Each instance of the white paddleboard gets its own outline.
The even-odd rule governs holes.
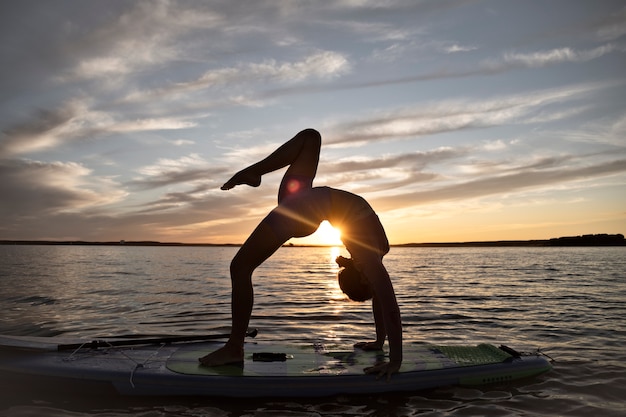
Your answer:
[[[384,352],[368,352],[357,349],[341,351],[326,350],[322,345],[293,346],[276,343],[246,343],[244,364],[209,368],[198,365],[198,358],[220,347],[222,342],[169,343],[160,345],[95,347],[88,342],[85,347],[67,351],[59,351],[55,348],[69,341],[52,338],[21,338],[0,335],[0,372],[7,376],[55,379],[59,384],[82,382],[112,386],[119,393],[125,395],[260,397],[317,397],[341,394],[366,394],[392,392],[409,392],[449,385],[475,385],[510,381],[540,374],[551,369],[550,361],[538,354],[520,355],[514,351],[487,344],[464,346],[405,345],[403,365],[399,373],[394,375],[389,382],[364,373],[363,369],[385,358]]]

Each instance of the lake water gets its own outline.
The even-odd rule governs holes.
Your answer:
[[[626,416],[626,247],[546,248],[393,248],[385,260],[393,280],[403,318],[405,343],[474,344],[485,342],[508,345],[522,351],[541,349],[556,361],[551,372],[528,380],[479,388],[450,387],[401,395],[369,396],[343,396],[293,401],[277,400],[172,399],[78,398],[69,392],[52,396],[6,389],[0,393],[0,416],[262,416],[275,415],[298,416],[501,416],[524,415],[566,416]],[[38,246],[0,246],[0,333],[16,335],[100,337],[126,335],[179,335],[228,333],[230,324],[230,294],[229,263],[237,248],[226,247]],[[336,285],[336,255],[348,255],[340,248],[285,248],[281,249],[254,274],[255,306],[250,326],[259,329],[258,341],[285,341],[298,344],[322,342],[331,347],[346,347],[375,336],[369,303],[348,302]]]

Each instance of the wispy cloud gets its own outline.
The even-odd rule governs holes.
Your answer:
[[[222,17],[217,13],[206,9],[182,7],[175,1],[160,0],[162,1],[139,2],[133,3],[129,9],[98,27],[80,40],[68,45],[69,51],[78,58],[74,67],[58,79],[65,82],[74,79],[106,80],[119,82],[118,77],[124,77],[174,61],[187,58],[184,50],[179,42],[180,38],[195,30],[220,27],[223,23]]]
[[[595,15],[591,13],[583,19],[579,21],[561,26],[553,27],[549,30],[538,35],[542,38],[563,37],[570,39],[577,37],[602,42],[606,42],[615,41],[626,35],[626,7],[622,6],[614,12]]]
[[[146,190],[174,185],[212,182],[214,177],[224,173],[224,169],[217,167],[210,167],[206,161],[197,154],[192,154],[175,159],[160,158],[155,164],[138,168],[136,171],[142,175],[130,181],[126,184],[134,189]]]
[[[3,203],[0,207],[0,215],[11,222],[18,222],[22,219],[27,219],[31,216],[42,216],[65,212],[76,212],[91,207],[97,207],[118,202],[128,194],[111,177],[94,177],[89,169],[80,164],[69,162],[44,162],[28,160],[0,160],[0,176],[4,179],[0,184],[0,192],[3,196]]]
[[[189,115],[177,118],[173,117],[140,118],[129,120],[123,120],[120,115],[92,109],[89,102],[85,100],[73,99],[52,110],[41,110],[32,115],[31,119],[7,128],[3,133],[3,139],[0,143],[0,157],[8,157],[55,148],[72,142],[90,140],[94,137],[116,133],[126,133],[148,131],[184,129],[195,126],[195,122],[189,120]]]
[[[604,19],[592,23],[592,26],[595,30],[595,34],[600,41],[610,41],[618,39],[625,35],[626,35],[626,7],[624,7],[619,11],[611,15]]]
[[[473,51],[478,49],[479,48],[475,46],[465,45],[460,45],[456,43],[452,44],[444,47],[444,51],[447,53],[451,53],[466,52]]]
[[[605,44],[592,49],[582,50],[578,50],[568,47],[530,53],[519,53],[507,52],[501,60],[486,64],[486,67],[491,67],[495,68],[511,66],[518,66],[533,68],[566,62],[584,62],[599,58],[614,51],[625,52],[624,48],[619,48],[613,44]]]
[[[598,59],[611,53],[626,53],[626,48],[615,44],[606,44],[595,48],[582,50],[567,47],[548,50],[522,53],[518,52],[506,52],[495,58],[485,59],[475,64],[457,67],[453,69],[445,68],[419,74],[393,78],[384,78],[375,80],[354,82],[344,81],[338,83],[281,87],[269,89],[263,95],[267,97],[286,95],[314,93],[326,93],[332,91],[338,91],[371,88],[379,88],[389,86],[446,79],[477,77],[483,77],[505,73],[526,68],[537,68],[566,63],[580,63]],[[393,50],[392,55],[401,56],[405,52]],[[389,60],[394,58],[384,54],[380,57]]]
[[[376,199],[376,205],[384,210],[392,210],[419,205],[437,203],[447,201],[473,199],[503,193],[514,193],[534,188],[547,188],[559,183],[565,183],[626,173],[626,159],[622,159],[594,165],[547,169],[539,170],[535,167],[521,168],[516,172],[502,175],[491,175],[473,180],[435,187],[428,190],[400,194],[393,196],[388,196],[383,199]]]
[[[0,156],[5,157],[52,148],[74,140],[84,139],[101,130],[104,126],[112,123],[110,116],[101,112],[91,111],[85,101],[73,99],[51,110],[40,110],[34,114],[30,120],[8,127],[4,132],[4,137],[0,145]]]
[[[148,100],[158,96],[160,99],[179,98],[181,94],[196,94],[210,88],[228,87],[227,95],[231,103],[236,102],[236,97],[248,88],[251,83],[264,85],[264,83],[290,84],[313,79],[332,79],[350,71],[350,65],[348,59],[342,54],[330,51],[318,51],[305,57],[301,60],[292,62],[285,61],[267,60],[257,63],[246,63],[231,67],[213,69],[206,72],[194,80],[175,83],[167,86],[145,91],[135,90],[125,97],[124,101],[136,102]],[[249,86],[244,89],[243,85]]]
[[[601,144],[608,145],[622,149],[626,149],[626,141],[623,139],[626,138],[626,113],[620,114],[617,118],[605,117],[597,121],[586,123],[584,128],[574,129],[562,129],[555,132],[555,136],[561,137],[569,141],[585,143],[596,145]]]
[[[323,173],[345,173],[351,176],[354,172],[364,170],[369,171],[379,169],[385,169],[394,168],[400,166],[410,166],[417,169],[422,169],[429,165],[439,164],[440,162],[460,158],[467,155],[467,150],[460,148],[443,147],[429,151],[423,151],[407,153],[385,155],[375,158],[371,157],[353,158],[325,162],[323,169]]]
[[[391,62],[411,60],[418,62],[425,57],[432,59],[432,55],[437,54],[452,54],[470,52],[480,49],[476,46],[470,45],[465,45],[459,42],[442,40],[434,40],[427,37],[424,39],[418,37],[394,42],[382,48],[375,48],[366,61],[381,62]]]
[[[446,101],[428,106],[419,106],[412,108],[403,108],[386,111],[381,115],[376,115],[342,124],[333,129],[333,135],[326,143],[333,145],[412,138],[466,129],[485,128],[509,124],[531,123],[568,117],[578,112],[563,112],[551,113],[550,117],[541,114],[542,110],[551,104],[574,102],[584,96],[607,86],[602,84],[589,84],[493,98],[480,101],[474,100],[462,100]]]

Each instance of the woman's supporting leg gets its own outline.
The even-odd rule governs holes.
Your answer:
[[[253,232],[232,260],[230,270],[231,274],[232,292],[231,310],[232,314],[232,326],[230,338],[225,346],[199,359],[202,364],[208,366],[213,366],[239,362],[243,361],[243,345],[253,306],[253,289],[251,277],[254,270],[277,250],[287,240],[277,238],[266,221],[262,221]]]

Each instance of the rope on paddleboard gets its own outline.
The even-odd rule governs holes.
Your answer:
[[[76,360],[77,358],[77,353],[87,346],[92,346],[94,342],[92,341],[86,341],[79,346],[74,350],[72,352],[68,357],[64,358],[63,357],[63,361],[69,361]],[[109,347],[113,347],[112,345]]]
[[[131,361],[135,362],[135,366],[130,373],[129,382],[132,388],[135,389],[135,385],[133,380],[136,370],[144,368],[160,351],[167,344],[163,343],[147,358],[142,362],[137,362],[131,357],[120,350],[120,353]]]
[[[167,343],[161,343],[159,347],[155,350],[143,361],[138,361],[126,353],[125,349],[117,348],[112,344],[108,343],[105,341],[100,341],[99,347],[105,347],[106,351],[92,350],[88,351],[86,356],[89,356],[96,352],[101,354],[110,352],[111,351],[115,351],[134,363],[135,367],[130,371],[129,382],[132,388],[135,389],[134,378],[135,372],[139,369],[146,367]],[[79,359],[78,352],[84,348],[92,345],[93,342],[88,341],[78,346],[68,357],[61,359],[64,361],[73,361]],[[102,345],[106,343],[106,347]]]

